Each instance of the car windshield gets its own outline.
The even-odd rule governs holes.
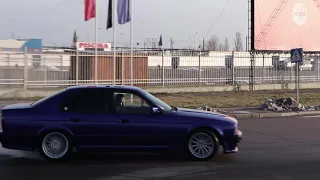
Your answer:
[[[169,105],[164,102],[151,94],[149,92],[145,91],[143,91],[143,95],[154,103],[160,108],[165,111],[171,111],[173,108]]]

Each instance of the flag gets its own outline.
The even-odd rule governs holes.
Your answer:
[[[160,35],[160,39],[158,45],[160,47],[162,47],[162,35]]]
[[[128,22],[130,22],[131,18],[130,9],[130,0],[118,0],[117,8],[118,12],[118,23],[120,24],[124,24]]]
[[[112,27],[112,0],[109,0],[108,6],[108,10],[107,23],[107,27],[106,28],[107,30]]]
[[[84,10],[85,16],[85,21],[87,21],[91,19],[91,18],[95,18],[96,17],[95,0],[84,0],[84,4],[85,8]]]
[[[74,31],[73,40],[73,46],[75,47],[78,40],[78,38],[76,32],[77,31]]]
[[[77,31],[74,31],[73,40],[74,45],[77,41],[78,39],[76,32]]]

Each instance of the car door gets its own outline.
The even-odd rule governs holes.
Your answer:
[[[113,112],[112,117],[118,120],[122,127],[121,129],[122,137],[122,142],[125,147],[132,148],[167,148],[174,145],[177,141],[181,141],[181,140],[191,126],[191,124],[185,123],[176,120],[172,118],[171,114],[154,114],[151,110],[153,106],[148,100],[143,99],[143,97],[138,93],[131,91],[127,91],[119,90],[114,92],[114,96],[120,93],[126,97],[125,107],[123,111],[118,112],[118,111]]]
[[[70,92],[70,96],[68,96],[62,104],[61,108],[63,112],[62,117],[66,125],[70,130],[73,134],[73,138],[76,144],[79,148],[88,149],[98,148],[99,149],[106,148],[114,144],[113,141],[115,140],[111,137],[117,136],[118,130],[122,126],[114,118],[110,118],[108,114],[109,108],[107,92],[100,88],[84,88],[86,89],[77,90],[74,92]]]

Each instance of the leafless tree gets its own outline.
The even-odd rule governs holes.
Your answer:
[[[234,50],[237,51],[243,51],[243,45],[242,36],[240,32],[238,30],[235,35],[236,35],[235,39],[234,40]]]
[[[218,50],[220,51],[224,51],[225,49],[224,48],[224,44],[223,43],[219,43]]]
[[[210,51],[214,51],[218,50],[219,46],[219,38],[215,35],[211,36],[210,38],[206,43],[206,49]]]
[[[224,51],[229,51],[229,41],[227,37],[225,38],[224,47]]]

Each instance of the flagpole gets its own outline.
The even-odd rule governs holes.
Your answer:
[[[113,7],[112,13],[113,11],[113,85],[117,84],[116,83],[116,52],[117,42],[116,44],[117,36],[116,38],[117,34],[116,27],[118,23],[117,22],[117,0],[113,0],[113,5],[112,9]]]
[[[131,68],[130,72],[131,86],[133,86],[133,0],[130,0],[130,18],[131,16],[130,25],[130,45],[131,43],[130,48],[130,68]]]
[[[98,80],[98,57],[97,53],[99,52],[97,52],[98,36],[98,1],[100,0],[96,0],[95,3],[95,83],[97,86]]]

